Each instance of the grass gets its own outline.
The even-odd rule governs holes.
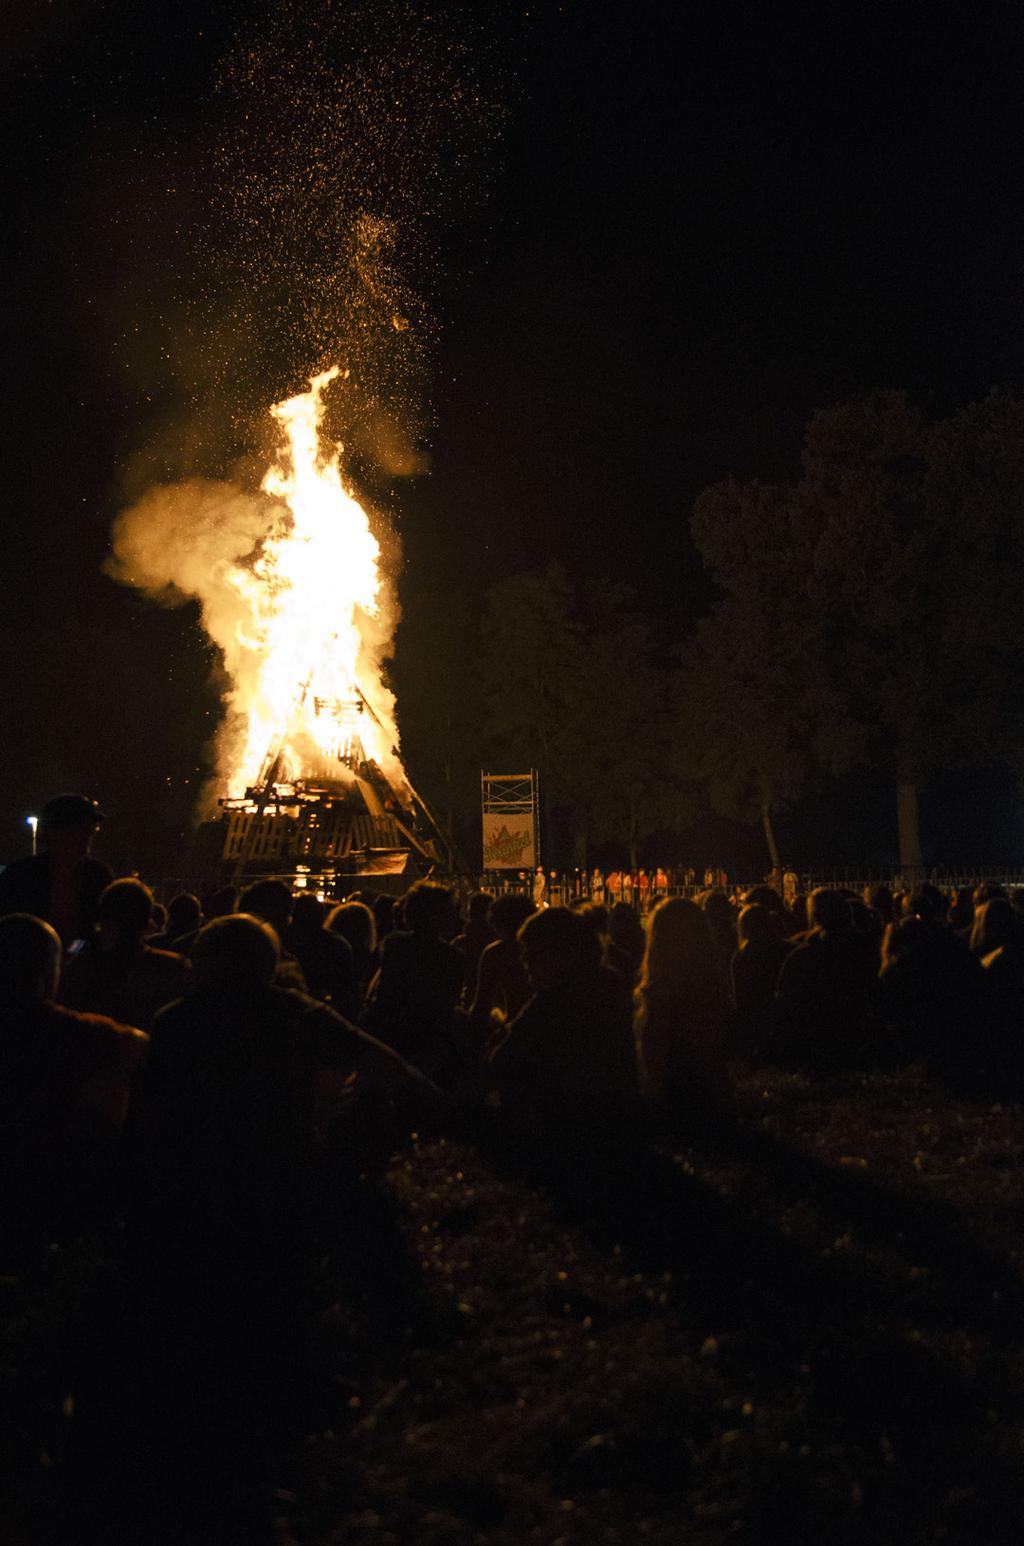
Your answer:
[[[687,1146],[644,1168],[639,1194],[598,1182],[576,1187],[571,1205],[508,1169],[484,1132],[416,1140],[391,1161],[382,1183],[396,1238],[376,1240],[372,1273],[353,1265],[369,1248],[360,1228],[321,1268],[320,1407],[310,1432],[264,1444],[232,1478],[233,1500],[204,1533],[198,1509],[181,1540],[275,1540],[278,1546],[368,1546],[412,1542],[426,1546],[773,1541],[1017,1544],[1024,1515],[1020,1108],[956,1099],[911,1072],[812,1080],[761,1068],[739,1075],[740,1131],[733,1141]],[[6,1317],[7,1404],[24,1431],[75,1426],[51,1410],[58,1391],[41,1351],[40,1318],[67,1323],[80,1285],[73,1271],[48,1309],[23,1305]],[[49,1439],[49,1457],[17,1485],[37,1510],[60,1478],[60,1440]]]

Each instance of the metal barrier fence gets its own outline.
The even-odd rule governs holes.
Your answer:
[[[870,885],[887,885],[894,890],[905,890],[925,882],[936,886],[945,893],[974,888],[985,883],[1001,885],[1008,890],[1024,889],[1024,870],[999,866],[992,869],[938,870],[923,872],[907,877],[891,872],[868,873],[838,870],[800,876],[800,889],[805,892],[818,888],[861,890]]]
[[[946,893],[973,888],[983,883],[995,883],[1009,890],[1024,889],[1024,869],[999,866],[986,870],[978,868],[930,872],[907,880],[892,871],[841,869],[786,873],[786,885],[776,887],[788,895],[792,889],[791,875],[795,877],[797,891],[805,895],[816,888],[844,889],[859,893],[867,886],[883,884],[900,891],[926,880]],[[568,905],[594,899],[608,905],[623,900],[643,914],[666,896],[699,897],[710,888],[702,881],[642,889],[636,876],[631,884],[612,894],[602,885],[594,889],[592,875],[557,873],[548,876],[542,900],[550,905]],[[494,872],[480,876],[477,882],[457,881],[453,886],[463,907],[474,888],[498,895],[515,892],[537,896],[533,878],[512,872]],[[180,891],[195,891],[201,894],[210,888],[193,877],[167,877],[154,886],[157,896],[165,902]],[[762,877],[737,881],[730,877],[724,889],[735,899],[755,885],[775,883]]]
[[[667,896],[699,897],[710,888],[704,884],[669,885],[659,888],[649,886],[645,889],[635,882],[611,893],[603,886],[594,889],[591,879],[556,873],[552,879],[549,875],[544,891],[540,894],[531,879],[512,875],[496,879],[493,874],[480,877],[479,889],[498,895],[513,893],[531,895],[540,903],[569,906],[582,901],[598,901],[608,906],[618,902],[625,902],[640,912],[646,911]],[[745,891],[756,881],[738,888]],[[731,885],[726,888],[731,894],[734,889]]]
[[[896,891],[907,890],[926,881],[947,894],[988,883],[999,885],[1010,891],[1024,888],[1024,869],[997,866],[993,869],[935,870],[906,877],[892,871],[839,869],[810,872],[786,872],[783,884],[761,877],[742,881],[730,879],[723,889],[735,899],[756,885],[771,884],[783,894],[807,894],[816,889],[840,889],[860,893],[868,886],[885,885]],[[624,900],[642,914],[666,896],[699,897],[712,888],[702,882],[643,889],[635,876],[631,884],[612,894],[603,886],[594,888],[591,876],[562,873],[549,874],[544,892],[539,894],[531,877],[520,877],[510,872],[507,876],[490,874],[480,877],[480,889],[496,894],[519,892],[551,905],[567,905],[586,900],[597,900],[607,905]]]

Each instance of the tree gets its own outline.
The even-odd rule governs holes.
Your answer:
[[[710,806],[720,813],[740,821],[761,821],[772,868],[781,869],[773,816],[800,796],[806,780],[807,760],[799,737],[793,729],[795,704],[782,700],[782,684],[793,681],[778,650],[770,650],[751,629],[742,609],[730,597],[711,618],[704,619],[684,651],[675,700],[672,762],[682,775],[702,789]]]
[[[548,817],[557,806],[570,812],[575,864],[586,867],[589,844],[595,841],[625,841],[635,865],[638,840],[663,822],[666,806],[662,671],[655,665],[647,621],[623,589],[605,585],[581,598],[558,565],[539,573],[524,573],[499,583],[487,595],[481,656],[486,740],[492,755],[540,771],[542,803]]]
[[[804,794],[819,764],[837,772],[860,747],[848,723],[838,713],[821,658],[808,645],[815,614],[807,590],[817,529],[814,513],[787,490],[756,483],[745,486],[730,479],[705,491],[697,501],[692,522],[695,540],[723,593],[714,609],[683,647],[674,708],[673,761],[683,776],[697,784],[711,808],[730,818],[762,824],[772,868],[782,867],[772,817]],[[832,708],[828,744],[816,733],[826,706]],[[819,739],[817,762],[810,754]]]
[[[490,756],[516,764],[514,772],[536,767],[542,775],[541,796],[546,819],[555,805],[574,803],[582,728],[579,697],[586,650],[574,618],[575,595],[561,567],[553,565],[541,573],[521,573],[498,583],[486,594],[481,653],[484,744]]]
[[[667,709],[671,676],[666,664],[658,658],[647,617],[626,588],[606,583],[581,602],[587,666],[581,685],[580,705],[588,744],[579,774],[590,838],[596,842],[625,841],[632,870],[638,865],[638,844],[644,836],[670,825],[681,809],[682,791],[671,771]],[[586,864],[585,850],[577,861]]]
[[[929,423],[897,392],[884,392],[815,413],[806,431],[801,481],[788,487],[722,483],[699,497],[692,522],[696,541],[723,595],[711,624],[690,651],[694,668],[711,652],[724,701],[734,706],[733,720],[718,731],[717,764],[738,748],[748,783],[774,791],[782,743],[795,790],[810,766],[833,774],[865,761],[886,767],[896,786],[901,868],[909,874],[921,867],[917,795],[938,767],[957,759],[978,761],[1016,746],[1021,650],[1014,611],[1024,573],[1024,524],[1019,493],[1024,466],[1024,404],[997,392],[944,421]]]

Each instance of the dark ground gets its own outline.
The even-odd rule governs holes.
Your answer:
[[[123,1386],[149,1381],[150,1357],[107,1360],[103,1343],[123,1322],[111,1259],[93,1243],[55,1258],[46,1296],[6,1284],[3,1324],[4,1541],[243,1542],[511,1546],[515,1543],[785,1541],[1016,1544],[1024,1522],[1020,1109],[953,1097],[909,1073],[809,1079],[750,1068],[741,1077],[742,1128],[734,1143],[689,1147],[644,1172],[645,1205],[607,1192],[589,1209],[556,1202],[487,1155],[489,1139],[416,1139],[388,1165],[384,1187],[394,1231],[358,1224],[320,1267],[315,1389],[273,1426],[261,1421],[276,1377],[257,1343],[251,1361],[265,1371],[220,1435],[197,1417],[198,1396],[180,1398],[175,1420],[135,1429],[110,1420]],[[69,1365],[88,1370],[77,1405],[66,1400]]]

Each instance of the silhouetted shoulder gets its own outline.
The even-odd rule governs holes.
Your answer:
[[[50,881],[50,867],[48,858],[44,853],[19,859],[6,866],[0,875],[0,916],[15,912],[24,912],[40,918],[48,909]]]

